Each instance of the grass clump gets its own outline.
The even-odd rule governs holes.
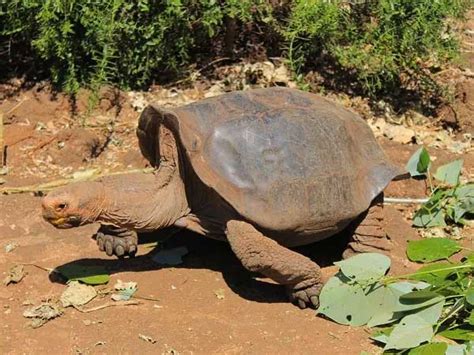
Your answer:
[[[389,93],[394,95],[406,89],[421,98],[430,95],[436,97],[443,95],[432,74],[457,56],[458,42],[454,25],[470,6],[469,0],[391,0],[355,1],[293,0],[282,2],[265,0],[138,0],[133,2],[122,0],[11,0],[0,7],[0,63],[8,68],[4,76],[32,73],[48,77],[63,90],[74,93],[81,86],[97,86],[106,82],[125,88],[143,88],[155,81],[161,82],[180,76],[189,65],[199,66],[217,57],[228,56],[234,59],[248,56],[252,47],[263,47],[268,55],[287,57],[293,72],[301,77],[316,68],[326,79],[325,84],[375,97]]]

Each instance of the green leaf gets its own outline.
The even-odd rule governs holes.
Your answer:
[[[433,176],[438,180],[446,183],[453,186],[458,184],[461,171],[463,163],[463,159],[460,159],[439,167],[436,172]]]
[[[436,292],[431,291],[427,290],[416,290],[418,291],[413,291],[405,294],[400,297],[400,301],[403,302],[424,302],[439,296]]]
[[[357,282],[364,281],[374,281],[379,279],[384,276],[390,267],[391,262],[389,257],[382,254],[374,253],[362,253],[340,262],[335,262],[335,265],[339,266],[343,274],[350,279]]]
[[[400,304],[400,297],[405,294],[418,290],[430,287],[430,285],[422,282],[414,282],[400,281],[402,282],[393,283],[383,288],[383,293],[380,289],[379,303],[377,309],[374,309],[374,314],[366,326],[371,327],[378,326],[394,322],[405,316],[407,311],[411,311],[414,309],[430,306],[434,302],[438,302],[442,299],[441,297],[436,300],[431,300],[427,302],[418,303],[406,305],[408,304]]]
[[[422,176],[426,174],[430,165],[430,157],[428,151],[423,147],[421,147],[412,155],[408,162],[405,169],[409,172],[412,177],[417,176]]]
[[[466,293],[466,300],[469,304],[474,305],[474,286],[470,286]]]
[[[444,269],[458,265],[459,264],[453,264],[446,262],[437,263],[426,265],[418,269],[414,275],[410,276],[410,279],[422,281],[426,282],[434,286],[438,286],[443,285],[448,277],[455,272],[451,270],[444,270]]]
[[[465,341],[474,340],[474,326],[469,329],[463,328],[459,328],[450,330],[446,330],[439,333],[439,335],[443,336],[449,339],[458,340],[463,340]]]
[[[86,284],[92,285],[96,285],[105,284],[109,282],[110,277],[105,268],[101,266],[89,266],[73,264],[69,264],[58,267],[54,270],[64,276],[67,280],[72,281],[79,281]]]
[[[369,337],[372,339],[376,341],[381,343],[386,344],[391,333],[394,327],[386,327],[388,328],[378,329]]]
[[[443,209],[438,207],[433,208],[429,210],[422,206],[416,213],[413,220],[413,225],[416,227],[426,228],[437,227],[446,227],[445,217],[445,213]]]
[[[466,213],[474,214],[474,184],[467,184],[459,187],[455,190],[454,195],[457,199],[455,207],[462,211]]]
[[[408,258],[412,261],[421,262],[425,263],[439,260],[447,258],[461,250],[461,248],[458,243],[450,239],[444,238],[430,238],[417,241],[408,241],[407,254]]]
[[[472,346],[472,342],[469,343],[471,344],[466,344],[458,345],[460,344],[453,345],[449,344],[445,353],[445,355],[467,355],[472,354]]]
[[[408,354],[409,355],[445,355],[448,345],[445,343],[429,343],[410,350]]]
[[[324,286],[320,295],[320,305],[318,312],[341,324],[356,326],[365,325],[377,310],[379,305],[382,303],[381,297],[383,296],[383,287],[377,285],[372,291],[367,293],[361,286],[355,283],[348,283],[350,280],[345,277],[342,273],[339,273],[330,279]]]
[[[467,320],[469,324],[474,326],[474,310],[472,310],[468,318],[467,319]]]
[[[424,342],[429,341],[434,334],[432,325],[422,318],[415,314],[411,314],[403,318],[394,328],[388,339],[387,343],[384,349],[387,350],[394,349],[398,350],[405,349],[409,349],[417,346]]]
[[[437,324],[438,321],[441,316],[445,303],[445,299],[440,299],[442,300],[432,305],[420,310],[416,310],[416,314],[428,322],[433,325]]]

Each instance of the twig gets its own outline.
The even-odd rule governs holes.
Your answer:
[[[97,179],[103,177],[117,175],[121,174],[140,173],[149,173],[155,170],[153,168],[148,168],[144,169],[135,169],[124,171],[116,172],[105,174],[91,174],[91,176],[78,178],[71,177],[40,184],[23,186],[17,187],[6,187],[0,189],[0,194],[12,194],[34,192],[39,192],[48,191],[60,186],[63,186],[72,183],[82,181],[89,181]]]
[[[3,118],[3,114],[0,113],[0,167],[1,169],[4,165],[4,133]]]
[[[138,301],[123,301],[119,302],[108,302],[99,306],[88,308],[85,309],[78,306],[73,305],[74,308],[80,312],[84,313],[88,313],[100,310],[105,308],[117,306],[119,306],[140,305],[142,303]]]
[[[423,204],[427,202],[428,202],[429,198],[404,198],[388,197],[384,197],[384,203],[391,204]]]
[[[17,263],[15,264],[26,266],[33,266],[37,268],[47,272],[50,273],[56,273],[58,272],[54,269],[44,267],[36,264],[30,263]]]
[[[23,98],[21,101],[12,108],[6,112],[6,116],[7,115],[11,113],[15,110],[20,106],[27,100],[27,98]]]

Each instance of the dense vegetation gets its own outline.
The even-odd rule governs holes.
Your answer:
[[[441,66],[456,57],[458,43],[454,29],[455,19],[461,18],[470,5],[470,0],[367,0],[363,1],[287,0],[135,0],[10,0],[0,5],[0,64],[3,68],[1,79],[24,74],[31,78],[50,78],[59,88],[72,93],[82,86],[96,87],[106,82],[125,88],[143,88],[155,81],[160,82],[181,76],[190,65],[201,66],[213,59],[224,56],[236,59],[255,56],[256,48],[263,49],[264,55],[285,56],[296,75],[303,79],[305,73],[315,69],[342,88],[372,96],[409,90],[417,95],[440,94],[432,76]]]

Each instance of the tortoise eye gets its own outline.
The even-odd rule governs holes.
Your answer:
[[[60,211],[65,209],[67,206],[67,204],[65,203],[60,203],[59,205],[58,203],[56,210]]]

